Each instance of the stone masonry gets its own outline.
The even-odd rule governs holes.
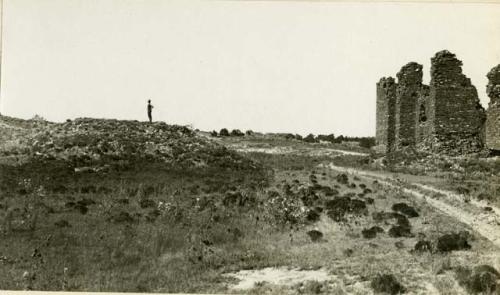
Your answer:
[[[413,146],[416,144],[417,112],[417,106],[422,87],[422,80],[423,74],[422,72],[423,66],[415,62],[411,62],[401,68],[401,69],[397,74],[398,81],[396,95],[395,120],[395,147],[396,149],[407,146]]]
[[[395,134],[395,118],[396,84],[394,78],[390,77],[383,77],[377,84],[377,105],[376,109],[377,113],[376,132],[376,137],[378,140],[378,151],[383,153],[390,152],[390,148],[394,146]]]
[[[493,150],[500,150],[500,63],[490,71],[487,75],[489,82],[487,86],[487,93],[490,99],[490,100],[487,112],[487,118],[485,127],[486,137],[486,143],[487,147]]]
[[[398,81],[392,84],[390,89],[396,89],[394,98],[388,100],[388,91],[383,85],[387,78],[381,79],[377,86],[377,116],[376,149],[380,152],[389,152],[409,148],[424,150],[451,155],[457,155],[478,152],[484,149],[485,144],[491,149],[500,149],[500,130],[499,126],[500,114],[500,66],[493,69],[488,75],[490,81],[488,93],[492,101],[488,113],[488,121],[486,122],[486,114],[479,101],[476,89],[462,72],[462,62],[451,52],[445,50],[437,53],[431,59],[431,78],[430,85],[423,85],[422,80],[422,65],[414,62],[410,62],[401,68],[397,75]],[[394,125],[389,124],[390,120],[394,120]]]

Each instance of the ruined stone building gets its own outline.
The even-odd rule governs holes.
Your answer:
[[[490,99],[489,107],[488,107],[486,124],[485,128],[486,136],[486,145],[491,149],[500,151],[500,63],[490,71],[487,75],[489,82],[487,86],[487,93]]]
[[[453,54],[445,50],[435,54],[431,59],[431,80],[429,85],[422,84],[423,66],[415,62],[411,62],[402,67],[396,76],[397,82],[391,77],[384,77],[377,83],[376,122],[376,150],[384,153],[400,150],[406,147],[453,155],[482,151],[486,147],[500,150],[500,65],[495,68],[488,74],[489,82],[487,91],[491,100],[488,112],[481,106],[476,89],[462,72],[462,62]]]

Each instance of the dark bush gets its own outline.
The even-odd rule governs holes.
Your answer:
[[[69,190],[63,185],[58,185],[51,188],[51,190],[52,192],[58,194],[58,193],[63,194],[67,192]]]
[[[397,280],[394,275],[390,274],[379,274],[371,280],[371,286],[374,290],[375,292],[393,294],[393,295],[397,294],[401,294],[406,292],[406,288],[400,283]]]
[[[403,203],[397,203],[392,206],[392,210],[395,211],[399,212],[409,217],[409,218],[418,217],[419,215],[415,208],[408,205],[409,204]]]
[[[425,240],[421,240],[417,242],[414,247],[414,251],[419,252],[430,252],[432,251],[432,247],[430,242]]]
[[[230,135],[233,136],[244,136],[244,133],[242,132],[238,129],[234,129],[232,130]]]
[[[356,199],[352,199],[347,196],[342,197],[337,197],[333,199],[326,202],[325,206],[327,210],[327,215],[335,221],[343,221],[345,214],[357,215],[361,215],[366,213],[367,209],[365,202],[361,200]]]
[[[338,175],[337,176],[336,178],[337,182],[338,182],[342,184],[348,184],[348,182],[349,180],[347,175],[343,173]]]
[[[108,218],[108,222],[109,221],[117,223],[131,223],[135,221],[134,217],[129,213],[124,211],[118,212],[120,213],[115,214]]]
[[[317,209],[311,209],[307,212],[306,219],[311,222],[315,222],[319,220],[320,218],[320,211],[319,213]]]
[[[63,228],[64,227],[71,227],[71,226],[67,220],[62,219],[54,223],[55,225],[55,226]]]
[[[250,136],[254,135],[254,132],[251,130],[247,130],[245,133],[245,135]]]
[[[323,233],[317,230],[312,230],[307,232],[307,235],[310,237],[311,241],[315,242],[320,241],[323,237]]]
[[[407,226],[395,225],[390,228],[388,234],[392,237],[411,237],[415,236],[411,233],[411,228]]]
[[[363,137],[365,138],[360,138],[359,143],[360,147],[367,148],[369,149],[370,148],[374,146],[375,146],[375,138],[371,137]]]
[[[451,234],[446,234],[438,238],[437,245],[436,247],[439,252],[448,252],[460,250],[467,250],[471,248],[471,247],[467,240],[467,235],[464,233],[449,233]]]
[[[334,134],[330,134],[328,135],[318,135],[316,138],[317,141],[323,141],[333,143],[335,142],[335,138]]]
[[[368,229],[363,229],[362,232],[363,237],[367,239],[371,239],[376,237],[377,233],[383,233],[384,231],[381,227],[375,226],[372,227]]]
[[[154,200],[150,199],[141,199],[139,202],[140,207],[144,209],[145,208],[151,208],[156,207],[156,202]]]
[[[319,189],[319,191],[323,192],[325,195],[326,196],[335,196],[339,194],[339,191],[328,186],[321,186]]]
[[[81,193],[83,194],[96,193],[97,191],[96,187],[92,185],[90,185],[88,186],[82,187],[80,190]]]
[[[498,290],[498,286],[497,282],[500,277],[500,273],[494,268],[488,265],[480,265],[475,267],[472,271],[468,268],[464,267],[458,267],[455,271],[455,275],[457,280],[460,285],[466,289],[469,293],[474,294],[480,293],[485,294],[494,294]]]
[[[374,212],[372,216],[373,220],[380,222],[390,219],[395,219],[397,224],[397,225],[405,227],[411,227],[411,225],[407,217],[404,215],[394,212]]]
[[[228,136],[230,135],[228,130],[226,128],[222,128],[219,133],[219,136]]]
[[[217,131],[214,130],[210,132],[210,135],[213,137],[217,137],[218,135]]]
[[[313,143],[317,142],[317,141],[314,135],[313,134],[309,134],[304,138],[303,139],[304,142]]]

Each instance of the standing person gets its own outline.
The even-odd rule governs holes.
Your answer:
[[[150,124],[152,121],[152,112],[153,106],[151,104],[151,100],[148,100],[147,111],[148,116]]]

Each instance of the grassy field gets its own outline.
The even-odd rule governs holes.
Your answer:
[[[463,294],[480,291],[493,293],[497,276],[491,267],[499,269],[500,261],[497,248],[466,226],[396,188],[388,187],[370,179],[339,173],[319,165],[331,163],[364,167],[366,157],[347,155],[333,156],[329,153],[280,154],[260,152],[248,152],[238,155],[197,138],[202,152],[217,150],[216,155],[228,161],[186,153],[190,156],[203,159],[208,165],[175,165],[153,159],[129,159],[126,165],[118,165],[123,159],[110,162],[110,168],[102,170],[75,170],[74,163],[58,158],[34,158],[14,164],[7,162],[0,165],[0,289],[158,292],[284,294],[364,294],[374,292],[436,294]],[[308,280],[285,284],[258,282],[250,289],[238,290],[232,287],[239,282],[231,275],[243,270],[260,270],[269,267],[286,274],[286,268],[300,271],[319,270],[327,273],[329,279],[322,281]],[[301,150],[318,150],[319,144],[305,145],[301,144]],[[222,139],[218,144],[235,145],[234,139]],[[180,142],[188,145],[194,142],[183,137]]]

